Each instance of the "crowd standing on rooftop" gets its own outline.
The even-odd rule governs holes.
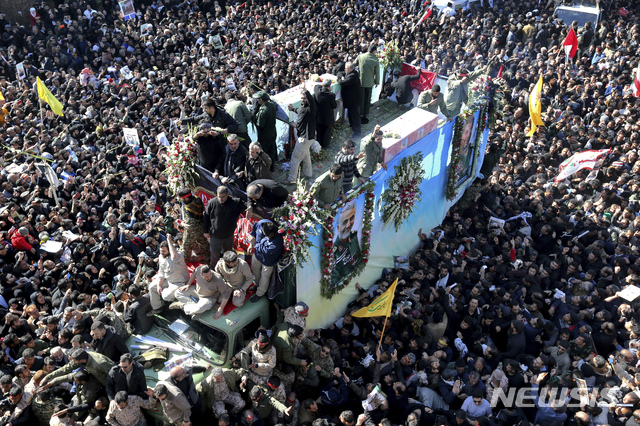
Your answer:
[[[2,352],[0,384],[3,424],[83,424],[145,425],[144,409],[162,406],[165,425],[202,425],[212,411],[220,425],[300,424],[353,426],[424,425],[632,425],[640,423],[640,305],[621,292],[640,285],[640,179],[638,103],[632,92],[640,42],[639,3],[628,0],[602,2],[602,21],[596,26],[561,22],[552,15],[556,2],[480,1],[437,13],[412,30],[427,5],[420,1],[400,2],[218,2],[135,1],[136,18],[124,21],[116,1],[91,2],[36,3],[22,25],[0,16],[0,89],[5,99],[0,111],[2,167],[0,174],[0,297]],[[168,303],[195,316],[215,305],[218,317],[227,303],[244,304],[254,278],[258,287],[253,303],[266,293],[274,263],[283,254],[274,223],[267,220],[254,229],[252,266],[229,249],[229,231],[245,206],[222,188],[215,203],[205,206],[188,192],[169,193],[159,135],[177,139],[188,123],[197,124],[198,162],[229,184],[247,190],[250,208],[278,206],[288,194],[270,175],[279,160],[275,145],[275,106],[269,97],[307,81],[312,74],[333,73],[346,85],[342,101],[356,138],[367,121],[372,85],[395,83],[376,80],[374,52],[381,41],[398,41],[403,61],[452,78],[486,69],[494,77],[502,64],[507,91],[502,113],[491,130],[481,178],[470,186],[437,229],[418,233],[422,246],[409,257],[409,269],[388,269],[376,283],[363,283],[348,312],[367,305],[397,278],[396,306],[382,336],[383,319],[344,316],[324,330],[306,329],[307,305],[301,302],[282,311],[283,321],[268,333],[262,329],[228,369],[215,368],[196,386],[192,374],[211,370],[210,366],[177,367],[151,391],[143,370],[124,343],[130,333],[145,334]],[[363,159],[348,140],[313,194],[330,202],[351,188],[345,174],[363,179],[384,165],[375,146],[376,129]],[[336,109],[335,100],[326,95],[306,96],[303,144],[296,153],[307,176],[309,140],[326,147],[334,123],[323,108],[322,118],[312,117],[313,102]],[[597,172],[581,171],[558,184],[553,181],[560,163],[578,151],[607,148],[612,151]],[[467,92],[446,99],[434,86],[416,105],[455,116]],[[541,98],[544,124],[529,138],[528,96],[541,74],[544,82]],[[64,106],[64,117],[56,116],[40,103],[33,87],[38,76]],[[570,26],[576,31],[579,46],[575,59],[566,60],[561,44]],[[124,143],[123,128],[136,128],[141,139],[141,151]],[[508,402],[499,396],[522,389],[534,406]],[[54,189],[52,177],[34,163],[48,162],[61,184]],[[41,249],[48,240],[63,243],[58,254]],[[190,277],[185,264],[193,259],[205,263]],[[251,142],[247,126],[256,125],[258,140]],[[24,79],[17,79],[16,64],[24,64]],[[573,389],[588,388],[586,399]]]

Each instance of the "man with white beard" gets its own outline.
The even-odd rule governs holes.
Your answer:
[[[354,199],[346,204],[342,209],[338,221],[337,238],[334,242],[334,263],[331,275],[331,281],[332,285],[336,285],[353,270],[360,259],[361,248],[358,240],[357,231],[352,230],[355,221],[356,209],[356,204]]]

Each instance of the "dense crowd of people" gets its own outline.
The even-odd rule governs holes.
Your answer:
[[[147,424],[145,411],[161,406],[165,425],[203,425],[212,411],[220,425],[467,425],[632,425],[640,423],[639,308],[631,290],[640,284],[640,180],[638,103],[632,92],[640,34],[639,4],[627,0],[604,2],[599,25],[560,22],[553,16],[554,2],[481,1],[437,12],[413,30],[428,2],[228,2],[135,1],[136,18],[125,20],[116,1],[36,3],[23,26],[0,17],[1,148],[0,239],[2,342],[0,414],[4,425]],[[151,390],[144,376],[145,359],[136,360],[125,343],[130,333],[144,334],[152,327],[154,313],[180,308],[194,317],[214,308],[219,318],[227,304],[255,303],[266,293],[274,267],[285,251],[275,223],[263,219],[249,233],[251,259],[243,259],[232,250],[234,228],[242,211],[279,206],[289,193],[270,176],[277,161],[274,95],[324,73],[334,74],[345,87],[342,100],[356,138],[366,122],[372,85],[401,86],[396,80],[378,81],[375,54],[382,42],[398,41],[403,61],[451,78],[447,101],[438,86],[420,96],[416,106],[454,117],[467,97],[468,79],[486,71],[495,76],[502,64],[506,98],[491,134],[480,178],[468,188],[437,229],[418,233],[421,247],[410,256],[408,269],[392,269],[360,289],[348,312],[367,305],[398,278],[394,313],[383,328],[384,318],[355,318],[348,313],[325,330],[306,329],[309,308],[303,301],[283,310],[277,327],[262,331],[234,358],[232,368],[176,367]],[[191,125],[197,128],[198,162],[224,183],[206,206],[186,188],[171,194],[164,170],[162,133],[171,143]],[[385,165],[382,161],[377,128],[365,147],[343,140],[334,166],[310,188],[324,206]],[[314,139],[327,148],[337,106],[326,82],[315,94],[304,93],[296,125],[300,137],[293,154],[304,178],[309,178],[309,145]],[[611,148],[599,170],[579,172],[554,184],[560,163],[579,151]],[[540,75],[544,82],[541,99],[544,124],[530,137],[528,98]],[[34,87],[38,76],[64,106],[64,117],[56,116],[39,101]],[[573,26],[579,42],[576,58],[567,61],[561,42]],[[141,142],[135,146],[125,140],[122,129],[136,128]],[[247,191],[246,204],[229,193],[230,185]],[[197,386],[192,375],[211,370]],[[256,126],[257,141],[251,140],[247,126]],[[525,395],[528,403],[505,395]],[[203,263],[190,273],[188,263]]]

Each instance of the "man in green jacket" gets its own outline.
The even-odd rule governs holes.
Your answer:
[[[468,102],[468,88],[469,82],[471,82],[477,78],[486,71],[487,66],[484,66],[475,71],[470,73],[467,69],[463,68],[457,73],[449,78],[447,83],[448,91],[446,101],[446,106],[450,113],[451,118],[460,115],[462,104]]]
[[[276,140],[277,135],[276,126],[276,119],[277,107],[273,101],[271,101],[269,95],[264,91],[260,91],[253,95],[257,100],[259,107],[255,115],[255,120],[258,139],[262,146],[264,152],[266,152],[272,160],[270,171],[274,171],[274,165],[278,159]]]
[[[369,122],[367,118],[370,109],[372,90],[373,87],[379,85],[380,64],[377,56],[376,55],[377,46],[373,44],[368,47],[368,52],[358,55],[353,64],[359,68],[362,96],[362,117],[361,122],[366,125]]]
[[[435,83],[431,89],[421,92],[417,103],[417,107],[432,113],[438,115],[438,108],[448,120],[452,120],[451,114],[447,108],[440,86]]]
[[[376,170],[378,164],[387,171],[387,166],[382,157],[383,150],[382,145],[383,133],[380,125],[376,125],[371,136],[364,144],[362,149],[366,155],[358,160],[357,167],[360,174],[363,178],[369,178]]]
[[[286,415],[290,414],[292,407],[287,407],[270,395],[266,388],[256,384],[250,391],[251,409],[256,416],[263,421],[270,418],[271,414],[274,409]]]
[[[102,386],[105,386],[107,377],[110,370],[114,364],[108,357],[96,352],[88,352],[83,349],[77,349],[70,355],[71,361],[61,368],[50,373],[44,377],[40,385],[44,386],[48,384],[55,378],[68,374],[81,367],[85,368],[89,373],[99,381]]]
[[[238,136],[242,145],[249,150],[249,145],[252,141],[248,133],[248,125],[251,121],[251,114],[245,103],[238,99],[236,93],[232,91],[228,91],[225,95],[227,102],[224,108],[227,113],[237,121],[238,125],[238,130],[235,132]]]
[[[328,172],[326,172],[318,177],[312,186],[310,191],[312,195],[320,205],[322,207],[326,209],[330,208],[330,205],[338,198],[342,198],[343,202],[347,200],[343,190],[343,172],[342,167],[338,164],[333,164]]]

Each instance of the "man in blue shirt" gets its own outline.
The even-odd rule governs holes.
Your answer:
[[[258,286],[257,292],[250,298],[251,302],[256,302],[265,294],[268,289],[272,272],[275,266],[284,253],[284,247],[282,235],[278,233],[278,229],[274,223],[268,219],[264,219],[255,224],[252,231],[249,239],[251,244],[254,248],[254,253],[252,257],[252,263],[251,267]]]

